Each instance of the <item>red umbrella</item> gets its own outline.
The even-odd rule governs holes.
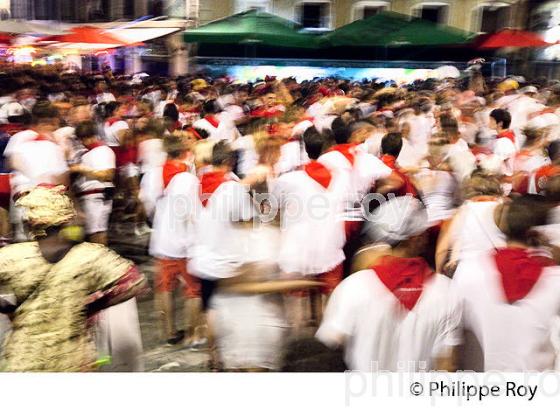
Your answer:
[[[524,47],[531,48],[552,46],[553,44],[547,42],[539,35],[535,33],[516,29],[504,29],[495,33],[483,34],[477,37],[474,42],[475,47],[479,49],[489,49],[511,47]]]
[[[69,33],[65,34],[48,36],[41,39],[41,41],[71,43],[99,44],[116,45],[124,46],[129,44],[99,28],[88,26],[79,26],[71,29]]]

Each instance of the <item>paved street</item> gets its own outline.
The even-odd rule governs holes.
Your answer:
[[[159,371],[170,372],[209,371],[207,352],[195,352],[180,346],[165,346],[159,339],[159,333],[153,305],[153,293],[149,292],[138,301],[139,314],[144,348],[145,370],[150,372]],[[302,330],[296,337],[292,336],[288,342],[289,349],[286,353],[286,371],[337,371],[342,370],[342,364],[336,361],[333,363],[330,359],[332,354],[313,340],[314,329],[310,328]],[[151,259],[147,254],[147,247],[148,235],[139,237],[132,234],[132,229],[122,229],[118,234],[113,233],[109,236],[114,239],[110,246],[122,255],[135,261],[152,285],[153,282],[153,264]],[[177,304],[177,318],[181,318],[181,302],[178,297]]]

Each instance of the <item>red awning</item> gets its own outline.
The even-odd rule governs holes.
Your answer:
[[[125,46],[130,44],[125,42],[101,29],[90,26],[79,26],[71,29],[69,33],[65,34],[48,36],[41,39],[41,41],[50,42],[73,43],[100,44],[120,45]]]
[[[522,30],[510,29],[504,29],[495,33],[487,34],[483,34],[477,37],[474,42],[475,47],[481,49],[488,49],[512,47],[524,47],[528,48],[545,47],[553,45],[553,44],[546,42],[539,34]]]

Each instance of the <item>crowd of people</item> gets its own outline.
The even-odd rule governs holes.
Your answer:
[[[287,340],[311,329],[317,342],[343,355],[346,368],[360,370],[542,370],[560,368],[560,252],[560,81],[530,80],[521,77],[485,78],[474,65],[459,78],[430,79],[407,84],[327,78],[303,81],[270,77],[246,84],[227,77],[212,78],[201,73],[171,79],[145,75],[115,76],[109,71],[87,75],[55,68],[13,68],[0,76],[0,314],[11,330],[0,333],[5,338],[0,369],[11,371],[93,370],[112,360],[130,370],[142,370],[142,347],[135,298],[152,288],[162,344],[182,345],[191,350],[209,349],[212,370],[279,370],[286,367]],[[149,284],[133,263],[109,249],[114,239],[122,235],[149,236],[149,252],[156,268]],[[185,302],[180,321],[175,317],[177,300]]]

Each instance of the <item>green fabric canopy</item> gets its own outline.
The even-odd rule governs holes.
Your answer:
[[[470,42],[475,34],[451,27],[441,25],[424,20],[393,12],[382,12],[369,18],[355,21],[321,37],[322,46],[346,46],[387,47],[412,46],[436,46],[462,44]]]
[[[215,21],[194,29],[184,31],[184,42],[191,42],[227,44],[260,44],[268,46],[304,48],[317,48],[319,42],[316,36],[299,32],[301,26],[294,22],[271,14],[253,9]]]

